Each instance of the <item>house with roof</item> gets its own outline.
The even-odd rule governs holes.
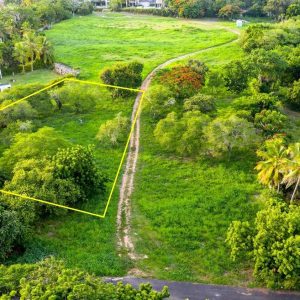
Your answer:
[[[125,3],[126,7],[134,7],[153,8],[160,8],[164,6],[164,0],[125,0]],[[108,8],[110,3],[110,0],[92,0],[92,1],[97,8]]]

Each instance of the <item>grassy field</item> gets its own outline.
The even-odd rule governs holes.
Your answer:
[[[107,66],[113,65],[118,62],[127,62],[133,60],[139,60],[145,64],[144,75],[151,71],[154,67],[170,58],[235,39],[236,35],[223,29],[215,27],[211,28],[206,24],[171,18],[165,18],[149,16],[143,16],[108,13],[84,17],[80,17],[65,21],[55,25],[53,29],[47,32],[47,36],[53,44],[55,48],[56,60],[70,65],[75,68],[80,68],[82,77],[91,79],[98,80],[100,70]]]
[[[128,266],[128,262],[118,256],[115,244],[115,224],[118,199],[118,187],[114,194],[105,219],[102,219],[78,213],[70,213],[65,216],[51,218],[39,223],[36,229],[33,239],[28,242],[26,252],[21,256],[13,258],[11,262],[32,262],[37,261],[49,255],[53,255],[64,260],[68,266],[73,267],[75,266],[88,271],[93,272],[99,275],[116,275],[124,274]],[[94,213],[102,214],[106,204],[112,187],[112,183],[117,171],[125,145],[124,144],[113,148],[101,145],[95,138],[99,128],[105,121],[113,119],[121,111],[123,116],[130,117],[133,103],[135,95],[127,99],[120,99],[112,100],[108,91],[103,88],[95,88],[85,85],[87,96],[96,89],[100,95],[95,109],[84,114],[76,114],[65,111],[52,114],[47,118],[39,120],[39,127],[47,126],[53,128],[68,140],[75,144],[86,145],[92,144],[95,145],[95,154],[98,168],[104,171],[111,180],[104,195],[97,195],[87,203],[78,208]]]
[[[239,283],[248,281],[247,266],[234,264],[229,260],[228,251],[224,244],[225,232],[230,221],[234,219],[247,219],[253,217],[258,205],[253,199],[258,189],[253,172],[253,157],[246,161],[238,159],[232,163],[224,162],[190,161],[172,158],[162,155],[152,136],[153,125],[146,115],[142,117],[142,146],[133,201],[134,211],[133,227],[137,236],[137,249],[139,253],[147,254],[149,258],[138,262],[137,266],[153,277],[219,283]],[[157,65],[172,57],[196,51],[234,39],[237,35],[206,23],[148,16],[136,16],[111,13],[77,18],[57,24],[47,34],[56,49],[56,60],[81,69],[81,77],[97,81],[100,70],[117,62],[125,62],[136,59],[145,63],[144,76]],[[124,275],[132,263],[119,257],[116,250],[115,231],[118,189],[114,195],[107,219],[101,220],[78,214],[72,214],[47,220],[38,226],[34,239],[30,242],[24,255],[14,260],[19,262],[34,261],[51,254],[64,259],[69,266],[82,268],[100,275]],[[74,141],[84,145],[93,143],[96,130],[103,120],[111,117],[116,111],[122,108],[129,114],[132,103],[115,103],[107,100],[92,114],[81,116],[60,116],[50,117],[43,123],[55,128]],[[240,57],[242,53],[236,42],[232,44],[209,50],[195,57],[207,62],[210,68],[216,68],[230,60]],[[106,169],[110,176],[115,172],[121,151],[106,152],[97,147],[97,156],[100,166]],[[217,99],[218,106],[222,107],[231,102],[227,94]],[[88,209],[92,211],[99,208],[98,198],[90,202]],[[43,76],[39,78],[32,73],[29,80],[44,80]],[[83,126],[79,124],[79,118],[84,120]],[[237,271],[246,270],[242,275]]]

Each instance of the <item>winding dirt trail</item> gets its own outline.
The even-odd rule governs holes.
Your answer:
[[[130,222],[131,218],[131,206],[130,201],[134,187],[134,180],[137,167],[137,162],[139,153],[140,139],[140,110],[137,118],[134,130],[131,137],[125,168],[120,189],[117,218],[117,240],[119,251],[124,253],[124,250],[132,261],[141,258],[136,254],[134,244],[131,237],[131,226]],[[182,55],[167,61],[158,66],[151,72],[148,75],[143,82],[141,88],[142,90],[147,91],[153,78],[159,70],[175,62],[188,58],[206,51],[236,42],[238,38],[231,41],[213,46],[194,52]],[[133,121],[138,111],[139,105],[142,98],[142,94],[139,94],[136,99],[134,105],[131,119]],[[218,28],[227,30],[239,35],[240,31],[224,27],[218,26]],[[208,23],[198,22],[210,26],[210,23],[216,28],[215,24],[211,22]]]

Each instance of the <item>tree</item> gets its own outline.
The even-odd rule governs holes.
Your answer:
[[[300,269],[300,206],[289,206],[285,203],[276,199],[270,199],[266,201],[266,207],[257,214],[254,224],[249,224],[249,222],[244,222],[234,221],[229,228],[227,236],[227,243],[230,245],[232,257],[235,259],[239,257],[244,259],[246,255],[254,260],[254,276],[260,281],[266,284],[270,288],[299,289],[300,285],[300,279],[299,275]]]
[[[3,54],[4,43],[1,43],[0,41],[0,79],[4,78],[2,76],[2,67],[4,63]]]
[[[293,3],[287,8],[286,13],[286,14],[289,18],[300,15],[300,3],[299,1],[295,3]]]
[[[101,79],[105,84],[117,86],[121,87],[134,88],[139,88],[142,82],[142,78],[143,64],[136,62],[132,62],[128,64],[117,64],[111,68],[105,69],[101,74]],[[118,96],[125,97],[131,95],[131,91],[113,88],[112,91],[113,97],[120,97]]]
[[[287,98],[287,103],[293,107],[291,108],[297,108],[295,109],[300,110],[300,78],[299,80],[294,82],[292,86],[289,90],[288,99]]]
[[[285,15],[287,9],[292,2],[294,0],[268,0],[266,5],[264,8],[265,12],[270,16],[275,17],[273,18],[279,19]]]
[[[184,113],[181,119],[175,112],[168,114],[166,118],[161,120],[158,122],[154,131],[154,135],[156,139],[161,146],[165,151],[172,152],[185,156],[194,156],[198,155],[201,151],[202,147],[204,143],[203,136],[203,128],[207,125],[209,121],[209,117],[203,114],[198,111]]]
[[[236,93],[240,93],[248,87],[248,83],[251,73],[249,66],[246,62],[242,61],[233,61],[226,65],[223,70],[223,76],[227,90],[232,91]]]
[[[169,297],[169,292],[166,286],[159,292],[153,290],[151,284],[141,284],[137,290],[128,284],[119,283],[115,285],[111,283],[106,283],[100,278],[77,269],[72,269],[66,268],[63,262],[50,257],[37,263],[29,265],[23,264],[7,266],[0,265],[0,279],[5,278],[1,283],[1,293],[5,299],[9,299],[13,296],[22,299],[98,299],[111,299],[120,300],[125,299],[158,300],[162,300]]]
[[[150,113],[154,119],[159,119],[164,117],[169,113],[171,112],[174,107],[177,103],[173,93],[169,88],[163,85],[158,84],[156,85],[150,86],[146,94],[145,101],[146,106]]]
[[[168,71],[161,77],[161,81],[166,84],[169,89],[175,92],[175,96],[180,100],[190,97],[196,94],[201,88],[204,84],[204,77],[194,70],[194,68],[187,66],[177,66]]]
[[[285,167],[287,160],[287,150],[283,138],[274,138],[269,140],[264,143],[263,148],[257,151],[257,156],[262,160],[257,163],[255,168],[258,172],[258,180],[263,184],[268,186],[272,189],[277,189],[278,193],[280,190],[280,186],[283,180],[285,173]]]
[[[200,93],[190,98],[184,100],[184,106],[183,106],[185,111],[193,111],[197,110],[203,113],[208,113],[216,110],[215,102],[213,97],[209,95],[200,94]]]
[[[286,188],[288,188],[294,185],[293,194],[292,192],[291,201],[292,203],[294,199],[298,190],[300,183],[300,143],[296,143],[291,145],[287,148],[288,160],[285,167],[286,171],[282,182],[286,184]]]
[[[272,136],[277,133],[282,133],[287,121],[287,117],[281,113],[277,111],[273,110],[262,110],[261,112],[256,114],[254,118],[254,121],[255,127],[263,131],[266,136]]]
[[[218,15],[221,18],[231,19],[239,17],[241,13],[241,8],[235,5],[227,4],[219,10]]]
[[[20,65],[22,69],[22,73],[24,74],[25,72],[25,68],[28,61],[28,55],[29,57],[28,50],[28,49],[24,42],[17,42],[14,46],[14,57],[16,58]]]
[[[123,117],[121,113],[118,113],[116,117],[114,119],[107,121],[103,124],[101,125],[97,134],[96,138],[99,142],[110,145],[115,146],[125,142],[128,135],[129,135],[131,122],[130,122],[129,118],[125,117]]]
[[[195,59],[193,59],[188,61],[188,67],[190,67],[193,71],[197,73],[202,77],[203,83],[205,83],[207,73],[209,72],[209,69],[205,63]]]
[[[34,31],[30,30],[23,32],[23,42],[22,42],[26,50],[26,54],[28,55],[27,60],[29,63],[31,67],[31,71],[35,70],[34,69],[34,65],[35,61],[40,59],[41,51],[39,44],[38,38],[35,33]]]
[[[54,167],[54,177],[60,179],[64,179],[71,180],[74,184],[80,188],[81,194],[81,199],[86,200],[89,195],[94,192],[99,191],[103,192],[106,187],[107,177],[97,168],[94,155],[93,147],[91,146],[85,147],[78,145],[70,148],[59,149],[57,153],[53,156],[52,160]]]
[[[63,148],[67,147],[71,144],[68,142],[52,128],[44,127],[33,133],[20,133],[16,135],[13,142],[10,147],[4,151],[3,155],[0,160],[0,169],[5,173],[8,178],[10,177],[14,167],[18,161],[29,159],[41,159],[46,156],[51,156],[55,154],[59,148]]]
[[[254,71],[260,83],[260,92],[270,92],[273,88],[274,84],[281,80],[281,78],[287,68],[287,64],[285,60],[277,53],[273,51],[268,51],[264,49],[258,49],[251,52],[250,60],[254,68]]]
[[[213,156],[218,156],[222,155],[226,153],[230,156],[231,152],[234,150],[241,151],[249,148],[253,146],[257,143],[258,139],[254,126],[249,122],[244,119],[238,117],[234,115],[228,116],[215,118],[204,130],[205,137],[207,141],[209,153]]]

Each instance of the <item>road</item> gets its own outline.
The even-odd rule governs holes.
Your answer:
[[[174,300],[249,300],[300,300],[300,293],[294,292],[277,292],[264,289],[252,289],[228,286],[198,284],[186,282],[181,282],[165,281],[149,279],[143,279],[131,277],[126,277],[122,278],[105,278],[106,282],[116,283],[119,281],[133,285],[134,287],[138,287],[142,283],[150,282],[155,290],[160,291],[164,286],[168,286],[171,296],[169,299]]]

